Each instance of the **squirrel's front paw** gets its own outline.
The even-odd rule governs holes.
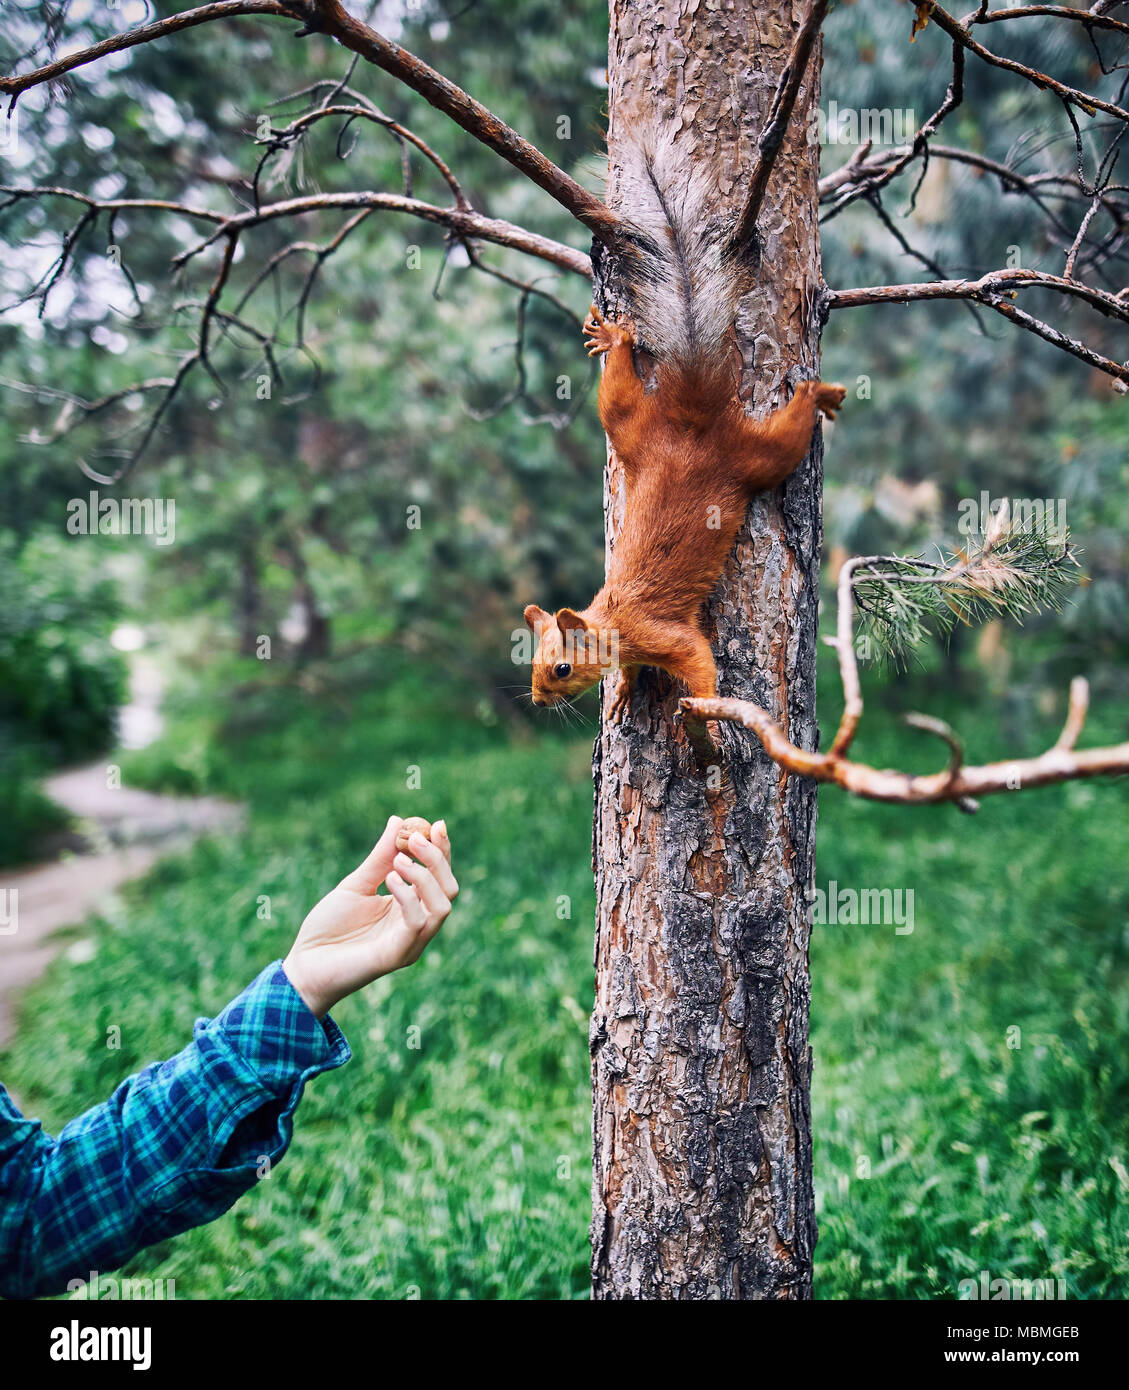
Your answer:
[[[617,322],[605,320],[593,304],[583,326],[585,337],[585,343],[590,357],[604,354],[619,343],[633,343],[634,339],[630,330]]]
[[[829,419],[834,420],[836,412],[842,407],[846,394],[846,389],[843,385],[818,382],[812,384],[815,390],[817,408]]]
[[[633,684],[621,675],[619,681],[613,693],[607,709],[607,721],[614,723],[620,723],[629,714],[633,688]]]

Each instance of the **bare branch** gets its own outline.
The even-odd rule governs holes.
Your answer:
[[[206,238],[176,258],[174,264],[182,265],[222,237],[270,221],[324,209],[380,209],[408,214],[447,228],[458,237],[483,240],[526,253],[589,279],[592,275],[591,260],[586,254],[513,224],[489,217],[465,207],[444,208],[398,194],[364,191],[333,194],[320,194],[286,200],[225,218]]]
[[[16,100],[23,91],[106,56],[209,21],[247,15],[265,15],[300,20],[305,27],[298,33],[323,32],[356,54],[400,80],[507,161],[561,204],[599,239],[610,244],[619,239],[620,219],[597,197],[556,166],[544,154],[458,86],[406,50],[347,13],[338,0],[289,0],[285,4],[272,0],[217,0],[210,4],[114,36],[25,74],[0,78],[0,91]]]
[[[266,222],[323,210],[368,208],[405,213],[448,228],[457,235],[487,241],[529,254],[590,280],[592,275],[591,261],[587,254],[503,220],[490,218],[467,207],[442,208],[420,200],[389,193],[362,191],[331,194],[325,193],[286,200],[235,214],[158,199],[99,199],[72,189],[54,186],[19,187],[0,185],[0,194],[14,201],[42,197],[58,197],[79,202],[96,213],[146,209],[171,212],[214,225],[213,233],[176,259],[180,265],[223,237]]]
[[[1077,180],[1055,171],[1027,174],[975,151],[953,146],[928,143],[929,158],[961,163],[997,177],[1006,191],[1025,194],[1038,202],[1046,198],[1089,201],[1094,192],[1080,187]],[[847,163],[821,178],[819,188],[821,201],[829,201],[832,195],[845,188],[851,189],[851,199],[867,196],[874,187],[890,181],[884,177],[892,166],[897,166],[896,173],[906,166],[907,151],[911,158],[924,153],[925,146],[919,151],[911,145],[871,152],[873,142],[869,140],[857,148]],[[1103,207],[1113,215],[1125,215],[1126,206],[1112,198],[1110,188],[1103,191]]]
[[[821,177],[818,187],[820,202],[826,201],[830,194],[845,186],[859,182],[871,167],[868,163],[873,145],[873,139],[868,139],[856,148],[846,163],[830,173]],[[887,161],[895,156],[895,151],[886,151],[883,158],[877,155],[875,160],[882,159],[875,172],[881,172],[885,169]]]
[[[1124,298],[1080,283],[1062,276],[1016,267],[990,271],[977,280],[941,280],[916,284],[874,287],[835,292],[836,307],[853,307],[864,303],[887,302],[905,302],[916,299],[945,298],[979,298],[988,293],[1000,290],[1008,291],[1036,287],[1056,291],[1082,300],[1103,314],[1129,324],[1129,305]]]
[[[1059,749],[1068,751],[1073,749],[1083,728],[1088,710],[1089,698],[1088,683],[1082,677],[1077,677],[1072,680],[1069,693],[1069,702],[1067,719],[1055,747]]]
[[[1082,300],[1108,317],[1129,324],[1129,302],[1126,298],[1089,287],[1067,278],[1018,268],[992,271],[977,280],[948,280],[869,287],[829,292],[828,309],[850,308],[868,304],[895,303],[937,299],[968,300],[985,305],[1018,325],[1113,377],[1124,386],[1129,386],[1129,364],[1116,362],[1020,309],[1012,301],[1017,289],[1036,287],[1056,291]]]
[[[121,467],[114,474],[106,475],[93,469],[80,458],[77,465],[85,475],[100,485],[111,486],[120,482],[131,472],[147,449],[163,419],[192,369],[201,359],[197,350],[182,359],[173,378],[169,380],[156,409],[146,425],[139,443],[127,456]]]
[[[1080,22],[1088,28],[1098,28],[1129,35],[1129,23],[1109,18],[1092,10],[1082,10],[1056,5],[1031,5],[973,14],[971,22],[977,24],[988,24],[1008,20],[1035,17],[1051,17]]]
[[[918,15],[930,19],[958,45],[988,64],[1021,76],[1041,90],[1049,91],[1069,105],[1077,106],[1091,117],[1096,111],[1102,111],[1124,122],[1129,122],[1129,111],[1114,103],[1082,90],[1074,88],[1020,62],[997,54],[978,42],[967,27],[951,15],[933,0],[916,5]]]
[[[359,94],[350,94],[356,97],[353,105],[322,105],[297,118],[280,131],[272,132],[269,142],[279,147],[299,138],[316,123],[331,117],[347,117],[346,125],[357,118],[370,121],[389,131],[401,144],[409,144],[419,151],[437,170],[450,189],[456,205],[469,208],[470,203],[450,168],[442,158],[418,135],[382,112],[373,104]],[[405,171],[404,192],[407,197],[412,195],[410,167]]]
[[[1084,241],[1091,222],[1102,205],[1101,192],[1095,194],[1094,198],[1081,223],[1079,229],[1067,255],[1063,278],[1068,281],[1072,280],[1079,251]]]
[[[481,142],[491,148],[569,211],[599,240],[613,245],[620,237],[621,221],[602,200],[582,187],[529,142],[454,83],[403,48],[347,13],[338,0],[305,0],[301,6],[308,26],[335,38],[339,43],[409,86]]]
[[[873,558],[856,557],[844,563],[839,574],[838,591],[837,634],[829,643],[837,651],[844,695],[844,710],[830,751],[837,756],[843,756],[848,751],[863,711],[863,703],[853,638],[853,611],[852,588],[855,573],[860,566],[869,563]]]
[[[522,407],[522,419],[525,424],[547,424],[557,430],[565,429],[576,417],[598,376],[599,368],[596,362],[592,361],[584,388],[576,394],[568,410],[562,412],[544,411],[534,413],[528,408],[533,404],[529,395],[525,357],[528,305],[532,297],[541,298],[574,323],[577,329],[582,328],[582,319],[557,297],[544,289],[535,281],[524,281],[483,261],[473,243],[463,243],[473,267],[520,291],[516,314],[516,333],[514,342],[515,384],[487,409],[466,408],[472,418],[478,420],[492,419],[515,402]]]
[[[251,338],[272,380],[282,383],[278,360],[279,326],[266,333],[240,315],[253,296],[293,255],[308,254],[313,258],[292,311],[295,317],[294,341],[285,344],[286,351],[304,354],[320,375],[320,365],[305,343],[305,318],[314,283],[324,263],[365,219],[378,209],[406,213],[445,227],[450,238],[465,246],[472,265],[523,292],[518,314],[523,327],[527,298],[534,293],[564,308],[549,292],[482,262],[475,242],[487,241],[529,253],[571,272],[591,277],[591,263],[584,253],[476,212],[465,203],[443,209],[404,195],[369,192],[311,195],[228,215],[208,209],[157,199],[98,199],[69,189],[52,186],[28,188],[0,187],[7,206],[36,197],[58,197],[77,202],[83,211],[77,225],[65,236],[62,251],[22,302],[35,295],[43,302],[64,269],[80,234],[104,213],[110,216],[125,209],[167,211],[208,224],[212,231],[173,261],[180,267],[220,240],[225,244],[220,266],[205,300],[183,300],[176,308],[200,313],[195,348],[180,358],[175,375],[141,382],[94,401],[63,395],[64,407],[50,434],[34,442],[54,442],[89,418],[135,394],[161,390],[161,397],[134,447],[117,455],[124,461],[109,475],[80,460],[78,465],[89,478],[105,486],[119,483],[134,469],[151,444],[163,419],[196,366],[203,367],[222,394],[227,391],[210,358],[213,326],[220,325],[225,339],[235,329]],[[233,312],[221,307],[241,236],[263,223],[340,209],[354,212],[324,244],[297,239],[274,253],[243,290]],[[0,385],[42,396],[44,391],[29,384],[0,380]],[[451,174],[447,181],[458,200],[462,196]]]
[[[89,400],[59,389],[22,382],[0,376],[0,387],[33,396],[38,399],[59,401],[63,404],[54,426],[46,434],[34,429],[24,438],[24,442],[40,445],[55,443],[74,427],[77,417],[87,418],[98,414],[132,395],[158,390],[167,391],[173,384],[173,378],[167,377],[153,378],[128,385],[94,400]]]
[[[952,74],[943,101],[916,133],[910,144],[891,152],[888,162],[884,159],[881,166],[873,165],[866,168],[864,177],[854,180],[836,201],[823,220],[830,220],[857,198],[878,190],[894,179],[917,157],[925,157],[929,149],[929,142],[941,124],[963,102],[965,61],[963,49],[955,42],[952,48]]]
[[[748,194],[734,234],[735,245],[742,246],[751,244],[772,170],[779,152],[806,73],[814,44],[827,12],[827,0],[812,0],[796,35],[788,61],[782,72],[772,108],[758,143],[758,153],[750,178]]]
[[[114,452],[125,460],[107,476],[80,462],[86,475],[104,484],[119,482],[134,468],[154,438],[158,426],[195,367],[202,366],[222,394],[227,389],[210,361],[211,325],[220,324],[225,340],[235,331],[248,335],[273,381],[283,384],[278,359],[281,312],[273,330],[265,333],[240,315],[248,302],[268,279],[276,279],[281,265],[295,255],[308,254],[313,258],[294,307],[294,341],[284,346],[307,357],[320,377],[321,365],[306,344],[306,313],[316,279],[325,262],[373,211],[386,210],[414,215],[445,227],[449,238],[463,244],[473,265],[524,291],[518,314],[523,323],[525,301],[531,292],[553,300],[552,295],[485,264],[478,255],[474,239],[492,242],[538,256],[563,269],[591,278],[590,258],[563,245],[475,212],[447,164],[420,137],[385,115],[368,98],[347,88],[347,78],[333,83],[323,103],[267,137],[267,156],[301,139],[315,123],[330,118],[363,119],[388,129],[404,152],[404,186],[402,195],[369,192],[347,195],[317,195],[261,206],[256,191],[265,160],[260,162],[254,179],[255,205],[250,211],[228,214],[159,199],[99,200],[67,188],[0,188],[5,200],[0,209],[35,197],[62,197],[76,202],[84,209],[78,223],[64,239],[60,255],[26,297],[38,296],[43,310],[50,290],[65,270],[80,235],[104,213],[112,220],[121,211],[143,209],[172,212],[211,225],[213,231],[173,262],[179,268],[221,239],[226,249],[219,272],[205,301],[184,301],[175,307],[201,312],[195,350],[182,357],[175,375],[115,393],[114,402],[139,390],[162,389],[162,397],[134,449]],[[356,210],[325,244],[297,239],[273,254],[242,293],[233,313],[220,306],[242,234],[263,223],[339,209]],[[434,166],[451,192],[455,206],[444,209],[413,198],[409,146],[417,150]],[[112,402],[110,397],[91,404],[72,397],[50,438],[55,439]],[[334,105],[343,93],[351,97],[352,105]],[[321,91],[326,84],[318,83],[308,90]]]
[[[1123,258],[1123,248],[1129,229],[1129,202],[1116,195],[1129,190],[1111,183],[1112,162],[1107,154],[1105,176],[1092,188],[1076,173],[1069,175],[1053,170],[1027,174],[974,151],[929,143],[871,153],[871,141],[865,142],[845,164],[820,181],[820,201],[832,203],[828,218],[861,197],[872,203],[891,172],[903,171],[915,157],[936,158],[962,164],[996,177],[1005,193],[1028,197],[1046,219],[1048,226],[1075,254],[1067,279],[1072,279],[1076,266],[1085,265],[1108,279],[1103,268],[1110,261]],[[1066,219],[1066,208],[1053,206],[1082,201],[1094,208],[1077,234]],[[1086,244],[1086,237],[1099,210],[1108,218],[1113,228],[1100,242]]]
[[[297,18],[293,8],[273,0],[216,0],[210,3],[113,36],[24,74],[0,78],[0,93],[12,96],[12,106],[23,92],[34,86],[55,80],[69,72],[107,56],[207,22],[242,16],[261,15]]]

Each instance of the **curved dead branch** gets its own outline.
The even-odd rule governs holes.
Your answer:
[[[985,4],[959,22],[937,3],[917,5],[915,32],[932,21],[952,40],[952,73],[944,98],[907,146],[875,153],[868,143],[820,184],[830,217],[864,197],[904,249],[939,277],[927,282],[829,291],[827,310],[877,303],[949,298],[982,305],[1114,378],[1121,390],[1129,384],[1129,365],[1035,317],[1014,301],[1019,290],[1046,289],[1077,299],[1113,321],[1129,324],[1129,292],[1112,278],[1116,262],[1129,260],[1129,188],[1111,183],[1117,142],[1129,121],[1120,93],[1112,102],[986,49],[973,34],[975,27],[1016,19],[1068,20],[1116,36],[1129,29],[1098,4],[1084,12],[1051,5],[992,11]],[[102,57],[212,21],[257,16],[288,18],[335,40],[355,56],[342,80],[312,83],[317,104],[262,139],[265,150],[250,184],[253,207],[228,213],[162,199],[96,199],[73,190],[48,187],[0,190],[0,209],[29,197],[62,197],[83,207],[53,263],[24,297],[44,304],[71,262],[76,246],[101,218],[141,209],[171,212],[208,225],[209,231],[174,263],[179,268],[218,242],[226,247],[224,267],[203,304],[196,348],[182,360],[158,411],[158,419],[195,365],[213,373],[208,353],[213,326],[226,337],[239,329],[260,345],[266,367],[276,377],[278,339],[242,317],[254,292],[293,257],[311,257],[295,309],[297,338],[287,348],[305,353],[305,314],[316,278],[327,258],[374,212],[389,210],[442,225],[450,243],[464,245],[471,263],[520,289],[519,318],[534,285],[484,265],[475,247],[483,241],[520,251],[590,279],[592,262],[583,252],[473,209],[447,163],[413,132],[387,116],[348,83],[362,59],[395,76],[546,191],[605,244],[617,244],[621,225],[614,213],[456,84],[346,11],[339,0],[215,0],[111,37],[31,70],[0,79],[0,90],[14,101],[31,86],[51,82]],[[919,161],[918,188],[933,157],[966,163],[998,178],[1003,189],[1032,198],[1062,242],[1066,268],[1061,276],[1015,269],[955,280],[899,234],[882,205],[881,190]],[[972,58],[1006,70],[1062,101],[1074,133],[1078,168],[1072,173],[1023,173],[977,153],[932,143],[940,126],[964,101],[965,64]],[[401,192],[367,190],[293,198],[261,204],[258,179],[272,156],[303,139],[307,132],[328,118],[342,120],[338,147],[353,123],[364,121],[383,127],[400,144],[404,179]],[[759,208],[826,14],[825,0],[810,0],[758,145],[737,235],[752,238]],[[242,236],[263,223],[334,210],[352,214],[327,242],[296,239],[271,256],[232,309],[221,303]],[[1111,116],[1121,128],[1088,183],[1077,113]],[[409,156],[414,149],[428,160],[449,188],[453,205],[445,207],[415,197]],[[1071,203],[1085,204],[1078,219],[1067,220]],[[1103,279],[1106,289],[1085,282],[1087,274]]]
[[[853,557],[843,565],[838,578],[836,635],[824,640],[836,651],[844,697],[843,711],[829,750],[825,754],[795,746],[768,712],[752,702],[734,699],[684,699],[679,703],[688,729],[703,730],[709,720],[734,722],[756,734],[769,757],[785,771],[817,782],[834,784],[862,798],[904,804],[951,802],[964,812],[975,812],[979,796],[1083,778],[1129,773],[1129,742],[1105,748],[1075,751],[1089,705],[1088,683],[1080,676],[1071,682],[1067,719],[1055,744],[1037,757],[966,766],[959,736],[943,721],[920,713],[907,716],[909,725],[941,739],[949,749],[948,765],[942,772],[920,775],[873,767],[848,757],[863,711],[854,629],[856,585],[869,580],[897,580],[905,583],[963,587],[992,601],[993,593],[988,570],[994,548],[1004,540],[1009,523],[1006,509],[996,516],[980,554],[950,569],[930,562],[887,556]],[[881,572],[890,565],[910,566],[911,573],[889,574]],[[1061,559],[1071,558],[1065,547]]]
[[[975,811],[978,797],[1091,777],[1129,774],[1129,743],[1077,752],[1061,742],[1080,723],[1088,691],[1087,682],[1078,677],[1071,685],[1071,709],[1060,741],[1036,757],[971,766],[951,765],[939,773],[916,775],[874,767],[838,756],[810,752],[794,746],[765,710],[751,703],[733,699],[699,699],[680,702],[686,713],[700,720],[714,719],[734,722],[756,734],[769,757],[785,771],[820,783],[831,783],[865,799],[912,805],[952,802],[967,811]]]
[[[309,29],[326,33],[367,61],[384,70],[424,97],[427,101],[508,162],[557,201],[601,241],[615,245],[622,231],[619,217],[599,198],[585,189],[537,149],[461,88],[406,50],[349,14],[337,0],[311,0],[300,6],[303,10]]]
[[[278,357],[282,350],[306,355],[318,376],[321,369],[306,345],[306,313],[316,279],[324,264],[363,221],[378,210],[412,215],[446,228],[449,240],[465,247],[471,265],[520,290],[521,322],[529,294],[538,294],[559,303],[545,291],[484,263],[476,246],[483,241],[531,254],[555,267],[591,278],[591,262],[585,254],[506,222],[488,217],[470,208],[450,177],[457,205],[444,208],[401,194],[364,191],[292,198],[231,214],[163,199],[99,199],[72,189],[54,186],[0,187],[0,212],[20,202],[38,198],[61,198],[75,202],[83,209],[50,267],[17,303],[38,299],[43,313],[49,294],[68,266],[80,238],[103,216],[110,218],[124,211],[170,212],[208,225],[210,230],[172,262],[179,269],[217,243],[225,246],[219,269],[204,301],[184,300],[175,308],[200,314],[195,347],[182,356],[173,375],[144,381],[93,401],[69,395],[53,428],[35,442],[56,441],[87,419],[134,395],[161,392],[135,446],[115,454],[122,459],[116,470],[105,474],[80,459],[81,471],[102,486],[123,481],[146,453],[169,409],[196,368],[203,368],[223,395],[227,391],[210,358],[213,328],[218,326],[228,339],[237,331],[256,345],[264,371],[279,387],[284,383]],[[241,292],[232,311],[221,305],[241,238],[257,226],[334,210],[353,213],[327,241],[294,240],[275,252]],[[293,307],[294,333],[292,341],[281,340],[281,319],[269,333],[247,320],[243,311],[264,283],[276,276],[283,263],[298,255],[312,258]],[[0,385],[30,393],[37,389],[26,383],[0,381]],[[524,387],[519,370],[519,394],[524,401]]]
[[[1003,21],[1035,17],[1056,18],[1077,22],[1089,29],[1100,29],[1129,35],[1129,24],[1090,10],[1084,10],[1056,5],[1031,5],[977,13],[972,17],[975,24],[989,24]]]
[[[1122,122],[1129,122],[1129,110],[1097,95],[1071,86],[1045,73],[988,49],[975,38],[970,27],[955,18],[933,0],[926,0],[916,5],[920,28],[930,20],[964,50],[986,63],[1021,77],[1039,89],[1050,92],[1064,102],[1077,107],[1088,115],[1100,111],[1113,116]],[[975,12],[969,17],[972,24],[983,20]]]
[[[198,214],[216,223],[215,229],[195,245],[176,257],[173,264],[180,267],[221,239],[267,222],[297,216],[314,211],[367,209],[400,212],[444,227],[461,239],[483,240],[534,256],[558,267],[590,279],[592,271],[590,258],[584,253],[511,223],[479,213],[468,207],[442,207],[399,194],[368,191],[325,193],[283,200],[241,213],[218,218],[204,213]],[[143,200],[130,200],[134,206],[144,205]]]
[[[1111,182],[1120,144],[1129,126],[1129,111],[1123,106],[1124,84],[1114,100],[1078,88],[987,48],[972,34],[975,26],[1017,19],[1069,20],[1110,34],[1128,35],[1129,25],[1106,15],[1107,6],[1082,11],[1048,4],[989,11],[986,3],[959,21],[940,6],[931,0],[915,6],[914,36],[932,22],[952,40],[952,75],[943,101],[908,144],[875,152],[871,141],[863,143],[846,163],[820,180],[820,197],[827,206],[826,221],[861,199],[868,202],[905,251],[939,273],[933,282],[864,287],[831,292],[825,302],[828,309],[934,299],[953,299],[984,306],[1110,376],[1122,392],[1129,386],[1129,365],[1036,317],[1014,303],[1018,289],[1043,288],[1078,298],[1107,317],[1128,323],[1129,294],[1124,268],[1129,262],[1129,186]],[[921,165],[908,203],[911,210],[932,158],[962,163],[997,178],[1004,193],[1027,197],[1045,219],[1051,236],[1060,242],[1065,260],[1063,276],[1013,269],[960,280],[947,277],[893,227],[881,204],[880,192],[919,161]],[[1062,102],[1074,138],[1076,169],[1027,173],[973,151],[933,143],[940,125],[964,100],[965,61],[974,59],[1006,71]],[[1086,175],[1082,129],[1077,115],[1111,117],[1112,136],[1091,179]],[[1080,275],[1103,281],[1105,288],[1085,284]],[[1113,72],[1097,54],[1103,76]],[[1070,215],[1075,202],[1085,207],[1074,217]]]
[[[390,72],[544,188],[597,235],[613,239],[619,219],[487,109],[413,55],[350,16],[339,4],[315,0],[217,0],[110,37],[29,71],[0,79],[0,91],[15,101],[29,88],[54,81],[101,58],[208,22],[257,15],[299,20],[305,33],[323,32],[354,52],[343,78],[320,80],[276,104],[306,96],[311,107],[258,139],[264,151],[250,180],[222,180],[237,197],[249,189],[251,206],[228,212],[162,198],[97,198],[73,189],[49,185],[0,188],[0,212],[29,200],[58,198],[75,202],[82,211],[63,236],[58,255],[15,304],[38,301],[41,316],[51,292],[71,266],[79,243],[105,218],[113,242],[113,221],[119,214],[143,211],[172,213],[208,227],[199,241],[172,261],[177,271],[219,242],[225,249],[216,277],[204,299],[183,299],[175,309],[199,314],[193,349],[181,355],[173,375],[151,378],[92,401],[69,395],[52,429],[36,439],[57,440],[87,419],[135,396],[160,393],[134,447],[103,451],[121,463],[108,475],[80,461],[84,473],[105,485],[122,481],[140,460],[188,378],[200,367],[223,395],[228,391],[210,357],[216,341],[258,353],[245,375],[258,371],[282,386],[281,354],[302,354],[320,377],[320,364],[306,343],[306,317],[315,282],[327,260],[370,215],[383,211],[416,217],[444,228],[449,246],[462,245],[472,266],[519,290],[518,385],[509,398],[525,403],[524,324],[527,302],[533,294],[565,307],[545,289],[484,262],[478,245],[488,243],[528,254],[561,270],[592,279],[591,259],[583,252],[474,209],[448,164],[425,141],[348,84],[362,58]],[[325,120],[339,120],[338,155],[347,158],[343,143],[350,128],[360,121],[382,127],[401,146],[401,192],[370,190],[318,194],[262,203],[259,182],[271,158],[295,146]],[[350,214],[325,242],[299,237],[277,250],[240,290],[233,308],[223,302],[242,241],[257,226],[335,212]],[[244,312],[264,283],[279,283],[280,268],[293,260],[309,258],[294,304],[267,329],[251,321]],[[452,204],[444,207],[415,196],[411,154],[422,154],[450,191]],[[293,339],[281,339],[282,324],[293,317]],[[140,311],[141,303],[127,267],[121,267]],[[36,391],[26,383],[4,382],[14,390]]]

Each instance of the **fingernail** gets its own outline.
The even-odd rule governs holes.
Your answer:
[[[401,852],[397,854],[394,861],[396,865],[402,868],[407,868],[411,866],[411,861],[409,857]]]

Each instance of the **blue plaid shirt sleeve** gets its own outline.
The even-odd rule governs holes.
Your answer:
[[[26,1298],[64,1291],[67,1281],[115,1269],[140,1248],[217,1218],[281,1158],[292,1136],[294,1112],[308,1078],[343,1064],[352,1055],[342,1033],[329,1017],[318,1021],[291,985],[280,962],[273,963],[214,1020],[198,1019],[192,1043],[169,1061],[151,1065],[122,1083],[110,1099],[67,1124],[54,1139],[37,1122],[23,1117],[0,1085],[0,1296]]]

